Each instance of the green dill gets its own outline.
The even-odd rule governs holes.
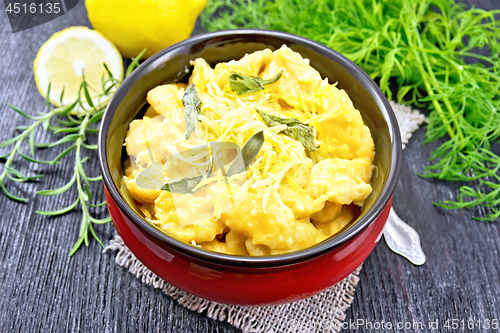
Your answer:
[[[398,87],[395,100],[421,107],[427,107],[430,111],[425,143],[442,139],[441,144],[430,156],[431,165],[425,167],[423,176],[449,181],[467,181],[472,186],[462,186],[456,200],[436,203],[445,208],[462,208],[483,207],[485,211],[476,219],[494,221],[500,217],[500,181],[499,170],[500,156],[491,152],[492,144],[500,138],[500,20],[496,19],[500,10],[488,11],[475,8],[466,9],[452,0],[314,0],[310,1],[290,0],[265,1],[261,0],[209,0],[206,10],[202,14],[202,22],[205,28],[211,31],[244,27],[285,31],[313,39],[341,53],[357,64],[375,80],[389,99],[393,98],[389,83],[396,82]]]

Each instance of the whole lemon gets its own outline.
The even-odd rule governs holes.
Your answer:
[[[191,34],[198,16],[206,5],[208,0],[86,0],[85,3],[90,21],[94,29],[100,32],[118,48],[122,56],[130,58],[139,54],[146,47],[145,57],[149,57],[161,50],[184,39],[188,38]]]

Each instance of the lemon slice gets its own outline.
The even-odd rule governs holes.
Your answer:
[[[37,87],[42,96],[46,98],[50,82],[51,87],[48,99],[54,106],[70,105],[77,100],[81,83],[84,75],[88,86],[90,95],[94,102],[101,102],[96,98],[103,93],[102,78],[108,79],[108,75],[103,64],[106,64],[115,79],[123,80],[123,60],[117,48],[102,35],[98,32],[85,27],[70,27],[55,34],[42,45],[34,61],[34,74]],[[62,100],[60,99],[63,89],[64,93]],[[82,93],[82,103],[85,99]]]

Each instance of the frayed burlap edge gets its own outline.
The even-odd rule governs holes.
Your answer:
[[[356,286],[359,280],[359,274],[362,266],[358,267],[354,272],[336,285],[313,297],[297,302],[276,306],[254,307],[229,305],[206,300],[187,293],[171,285],[160,278],[143,265],[126,246],[118,234],[103,251],[109,250],[118,251],[115,260],[117,264],[127,269],[144,283],[162,291],[176,300],[182,305],[191,310],[201,313],[205,313],[208,317],[218,320],[227,322],[245,332],[288,333],[315,331],[319,329],[323,332],[338,332],[345,317],[345,312],[353,301]]]
[[[353,301],[356,287],[359,281],[359,275],[362,265],[357,268],[354,272],[336,285],[313,297],[297,302],[277,306],[255,307],[234,306],[210,301],[191,295],[167,283],[153,273],[138,260],[125,245],[120,237],[117,235],[103,251],[111,250],[118,251],[115,259],[116,263],[127,269],[144,283],[162,291],[176,300],[185,307],[199,313],[205,313],[208,317],[218,320],[227,322],[245,332],[286,333],[309,332],[339,332],[347,310]],[[403,148],[413,134],[426,119],[421,113],[410,107],[391,102],[392,107],[397,117],[401,132]]]

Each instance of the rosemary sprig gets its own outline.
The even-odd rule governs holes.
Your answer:
[[[39,160],[34,158],[35,147],[49,146],[45,144],[39,144],[34,141],[34,137],[35,129],[41,125],[47,130],[51,120],[57,116],[63,116],[68,114],[75,105],[64,106],[49,110],[49,112],[36,117],[29,116],[17,107],[7,104],[11,109],[25,117],[36,122],[29,126],[20,128],[22,133],[10,139],[0,143],[0,149],[15,143],[11,151],[0,158],[6,159],[3,172],[0,176],[0,185],[5,195],[11,199],[22,202],[28,202],[27,198],[15,196],[8,191],[5,185],[6,178],[16,182],[26,182],[38,179],[44,175],[26,176],[12,166],[15,156],[18,155],[30,162],[41,164],[47,164],[52,165],[61,163],[59,161],[63,156],[58,156],[50,161]],[[30,151],[31,157],[22,153],[20,149],[23,142],[27,137]],[[48,91],[50,94],[50,84]]]
[[[102,180],[102,176],[89,177],[84,168],[84,164],[89,157],[82,158],[82,150],[96,150],[98,145],[87,143],[87,136],[97,133],[99,129],[94,124],[100,121],[104,113],[106,107],[121,81],[113,77],[106,65],[104,64],[107,75],[103,75],[101,82],[102,93],[92,98],[89,91],[90,87],[83,76],[77,100],[70,105],[53,108],[48,99],[50,92],[50,86],[47,94],[46,103],[48,111],[32,117],[18,108],[8,105],[11,109],[28,119],[34,121],[30,126],[18,127],[22,132],[14,137],[0,144],[0,148],[14,144],[12,151],[0,157],[5,160],[3,172],[0,176],[0,185],[5,195],[11,199],[27,203],[27,198],[15,196],[7,190],[5,182],[8,177],[11,181],[21,182],[32,181],[40,178],[44,175],[26,176],[12,166],[15,157],[19,156],[32,163],[53,165],[60,164],[61,159],[73,152],[74,161],[73,176],[68,183],[59,188],[37,191],[37,195],[51,196],[65,193],[72,188],[76,186],[77,198],[68,206],[60,209],[47,211],[35,211],[39,214],[49,216],[58,216],[80,208],[82,213],[78,238],[70,252],[70,256],[74,254],[82,244],[89,245],[89,232],[101,246],[105,246],[95,232],[93,225],[106,223],[112,220],[108,217],[103,219],[93,218],[89,208],[98,208],[104,206],[105,202],[97,204],[91,204],[92,195],[89,189],[91,182],[97,182]],[[36,148],[50,148],[70,144],[53,159],[49,161],[40,160],[35,158]],[[35,130],[41,126],[46,131],[56,134],[61,133],[65,135],[57,141],[45,143],[34,142]],[[140,55],[133,59],[126,71],[126,77],[139,65],[139,61],[145,50]],[[21,145],[27,140],[31,156],[21,152]],[[62,101],[64,90],[60,99]]]
[[[209,30],[233,29],[242,27],[279,30],[294,33],[320,42],[340,52],[364,69],[379,85],[388,98],[392,98],[391,83],[397,82],[397,101],[414,104],[418,107],[427,107],[430,111],[425,143],[441,139],[441,144],[431,155],[432,165],[425,167],[423,176],[444,180],[472,182],[471,186],[463,186],[455,201],[443,201],[436,205],[449,208],[469,208],[481,206],[486,209],[477,219],[492,221],[500,218],[500,179],[498,164],[500,156],[491,152],[492,146],[500,137],[500,10],[487,11],[473,7],[468,9],[452,0],[321,0],[309,1],[287,0],[266,1],[260,0],[209,0],[206,9],[202,14],[202,23]]]

